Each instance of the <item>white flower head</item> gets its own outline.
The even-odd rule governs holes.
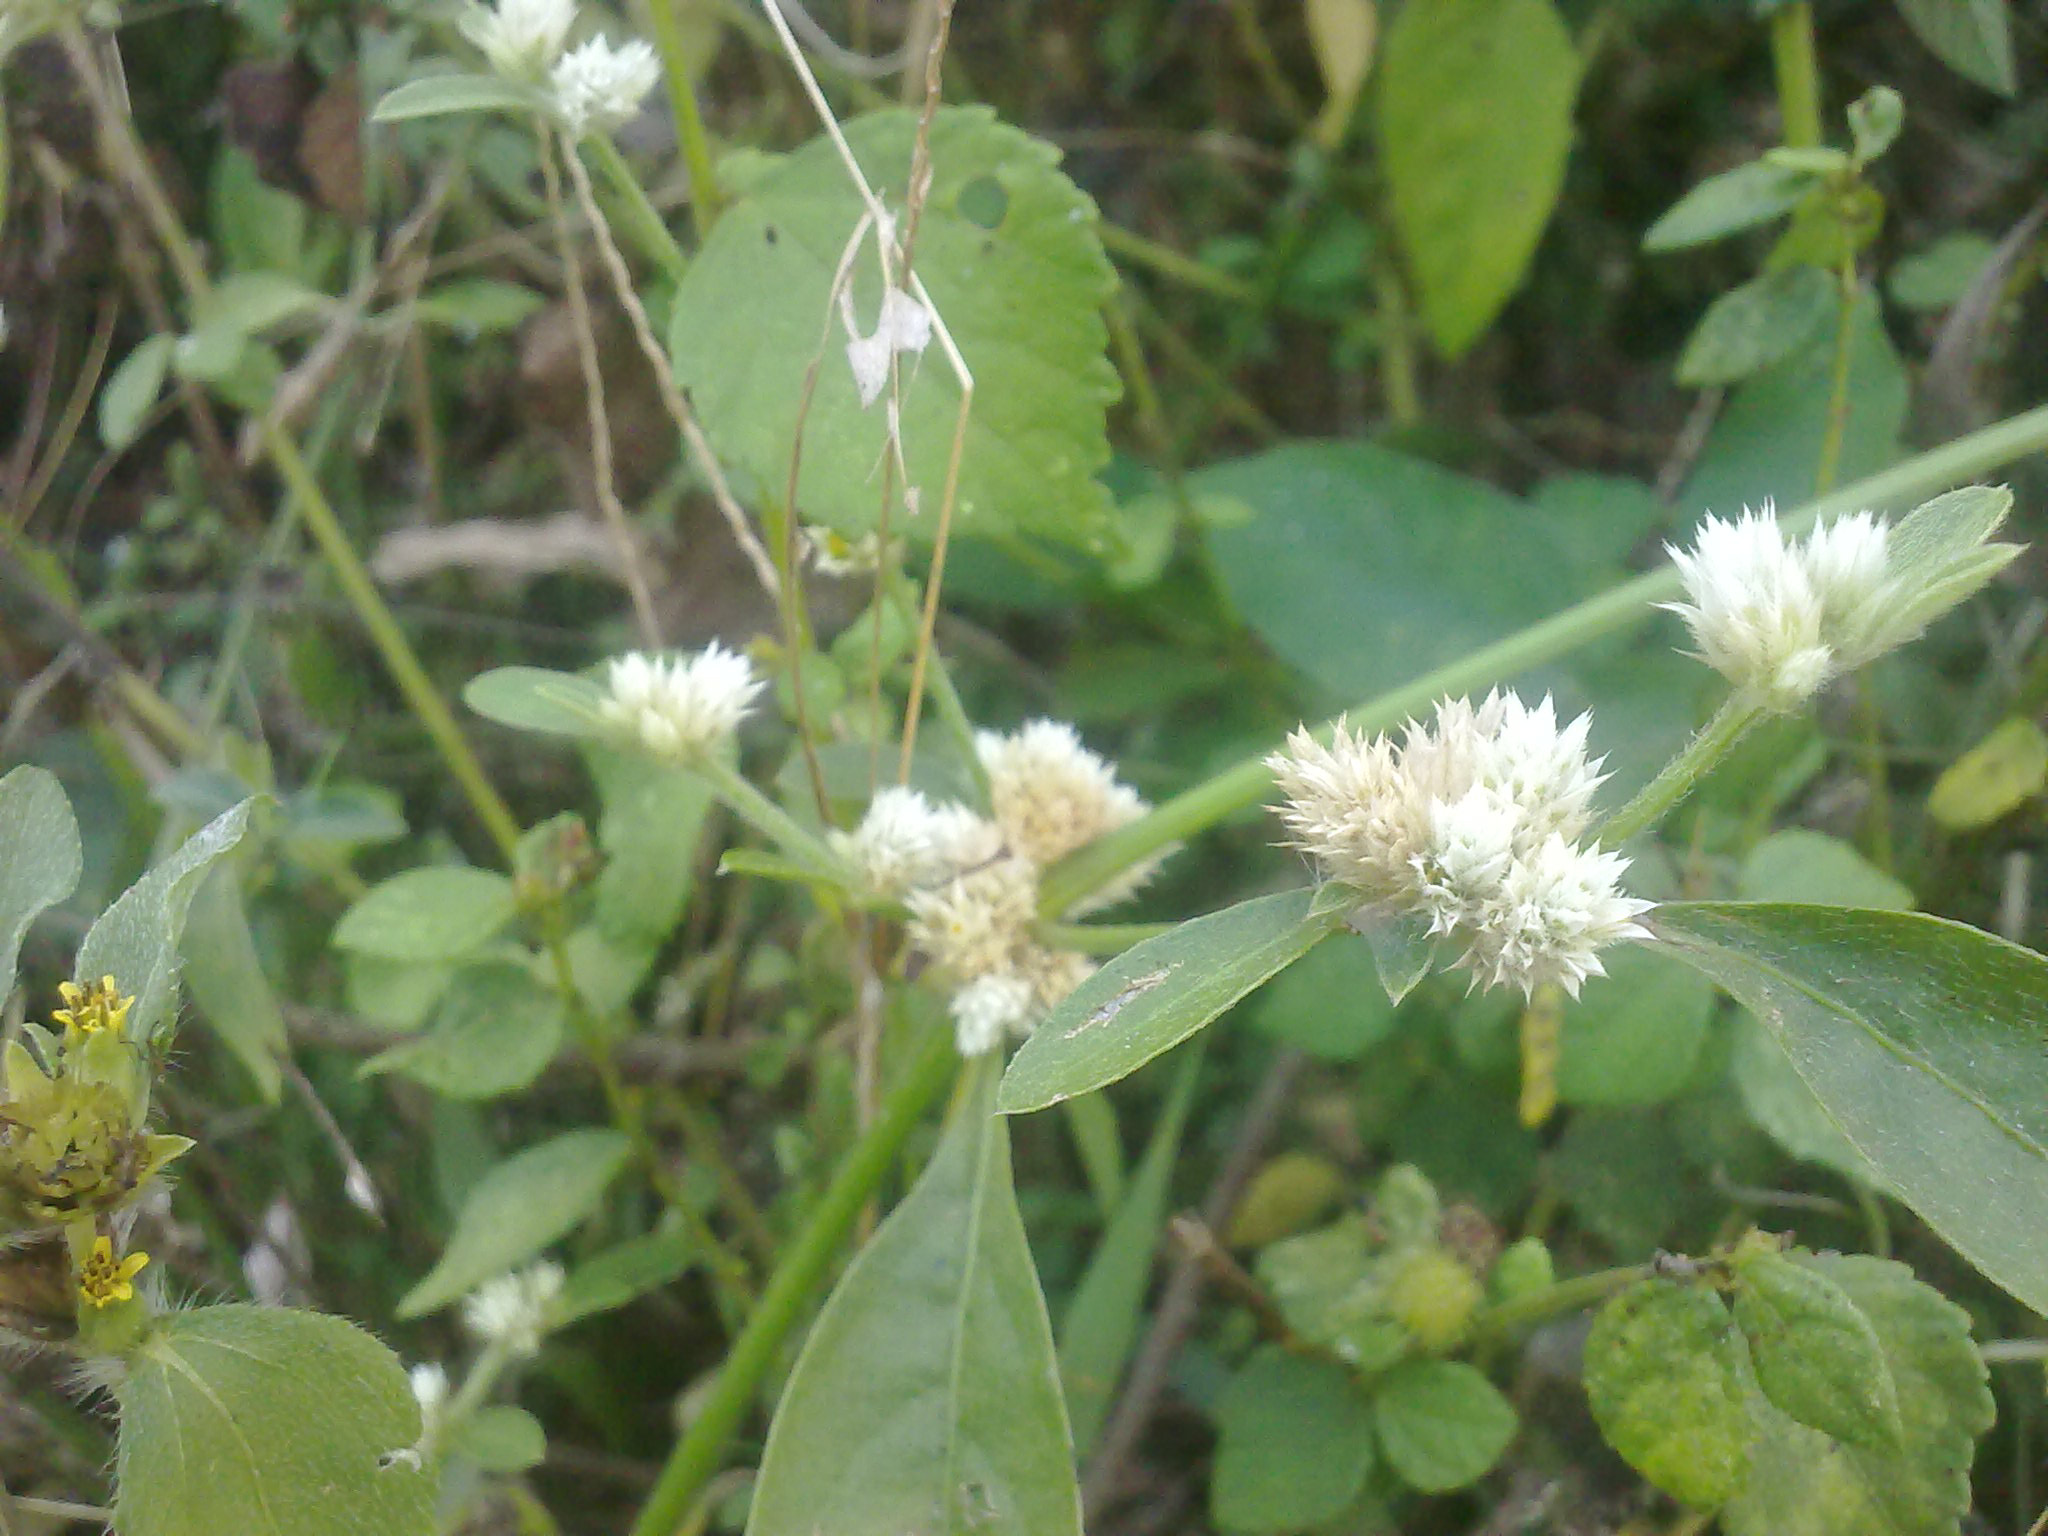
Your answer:
[[[1653,904],[1621,893],[1619,881],[1629,861],[1617,854],[1581,847],[1553,833],[1529,856],[1515,860],[1507,869],[1490,907],[1475,914],[1464,929],[1470,940],[1462,961],[1486,986],[1513,985],[1530,995],[1541,984],[1556,983],[1575,998],[1585,977],[1605,974],[1597,950],[1620,940],[1649,938],[1649,931],[1635,920]]]
[[[536,81],[558,61],[576,13],[575,0],[496,0],[496,4],[473,4],[458,22],[463,35],[482,51],[492,68],[504,77]]]
[[[656,757],[683,763],[710,751],[734,734],[763,685],[746,657],[715,642],[688,659],[633,653],[614,659],[608,667],[606,696],[600,706],[600,717],[616,732]]]
[[[1135,821],[1145,813],[1148,805],[1135,791],[1118,780],[1113,765],[1084,746],[1072,725],[1040,718],[1007,735],[986,731],[976,733],[976,752],[988,777],[993,814],[1010,850],[1044,868],[1106,833]],[[1136,890],[1158,866],[1156,858],[1138,866],[1096,894],[1082,911],[1118,900]]]
[[[964,1057],[979,1056],[999,1047],[1006,1035],[1025,1032],[1034,1013],[1035,997],[1032,982],[1012,973],[993,973],[975,978],[955,991],[948,1006],[955,1023],[957,1048]]]
[[[617,47],[598,35],[555,61],[549,75],[555,111],[567,134],[576,139],[593,132],[612,133],[636,116],[645,98],[661,78],[661,64],[650,45],[635,39]]]
[[[483,1343],[501,1345],[516,1358],[536,1355],[551,1325],[552,1308],[563,1287],[564,1273],[558,1265],[544,1260],[525,1269],[504,1274],[482,1284],[461,1303],[464,1326]]]
[[[920,299],[906,291],[893,287],[884,292],[875,332],[863,337],[852,327],[850,299],[844,309],[852,336],[845,349],[863,409],[873,404],[886,387],[892,359],[900,353],[921,354],[929,344],[933,330],[931,313]]]
[[[1000,850],[1000,832],[967,808],[950,802],[936,807],[918,790],[892,786],[877,791],[860,825],[851,832],[834,830],[827,836],[832,849],[852,867],[867,893],[887,899],[900,898],[915,888],[950,880],[972,864],[994,857]]]
[[[954,978],[964,981],[1013,969],[1018,955],[1030,942],[1030,931],[1038,913],[1036,869],[1025,859],[1003,855],[934,887],[909,893],[909,942]]]
[[[410,1388],[426,1422],[431,1425],[447,1402],[450,1391],[450,1382],[443,1367],[433,1362],[412,1366],[407,1374]]]
[[[841,578],[872,574],[879,568],[882,558],[882,546],[877,532],[871,531],[856,539],[850,539],[833,529],[819,525],[807,525],[802,531],[802,543],[813,567],[823,576]]]

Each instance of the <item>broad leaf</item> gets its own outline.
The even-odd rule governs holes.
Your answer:
[[[420,962],[459,959],[481,950],[512,918],[516,909],[512,882],[500,873],[456,865],[412,869],[378,884],[349,908],[335,928],[331,942],[338,948],[390,960]]]
[[[591,736],[601,728],[601,707],[607,693],[598,683],[577,674],[523,666],[497,668],[473,678],[462,690],[463,701],[475,712],[508,727],[541,733],[574,737]]]
[[[58,779],[42,768],[24,765],[0,777],[0,1001],[12,988],[21,945],[30,924],[41,912],[72,894],[82,870],[82,854],[77,822]]]
[[[595,1210],[609,1185],[625,1167],[631,1148],[627,1137],[613,1130],[594,1129],[568,1132],[519,1153],[490,1169],[470,1192],[439,1262],[398,1304],[400,1318],[414,1318],[454,1303],[483,1282],[526,1262],[574,1228]]]
[[[1563,183],[1581,66],[1568,31],[1549,0],[1433,0],[1400,8],[1386,37],[1379,66],[1377,125],[1397,230],[1419,291],[1421,311],[1441,353],[1457,357],[1485,330],[1520,283]]]
[[[1732,1536],[1953,1536],[1970,1505],[1969,1471],[1977,1439],[1993,1422],[1994,1406],[1983,1363],[1970,1339],[1968,1316],[1934,1290],[1917,1282],[1905,1266],[1869,1257],[1833,1255],[1805,1261],[1844,1292],[1875,1329],[1896,1387],[1903,1432],[1897,1447],[1875,1450],[1841,1443],[1778,1412],[1758,1392],[1750,1400],[1757,1428],[1748,1483],[1721,1514],[1722,1528]]]
[[[371,122],[392,123],[424,117],[484,111],[528,114],[543,112],[548,105],[544,93],[537,87],[492,74],[447,74],[408,81],[385,94],[371,111]]]
[[[282,1078],[281,1062],[289,1049],[284,1017],[259,960],[234,867],[221,865],[200,884],[187,917],[182,944],[185,981],[202,1016],[253,1079],[264,1101],[275,1104],[280,1097]]]
[[[418,1441],[421,1417],[399,1361],[386,1346],[342,1319],[308,1312],[226,1304],[170,1313],[130,1357],[115,1395],[121,1411],[114,1527],[119,1536],[365,1536],[430,1536],[435,1530],[435,1477],[416,1462],[393,1456]]]
[[[161,1020],[167,1033],[175,1022],[173,1009],[178,973],[178,949],[186,914],[202,877],[215,860],[235,846],[245,833],[251,802],[246,800],[204,826],[120,896],[93,924],[79,950],[75,967],[77,977],[93,980],[112,974],[120,989],[136,998],[126,1024],[132,1039],[153,1040]]]
[[[1843,1289],[1815,1267],[1774,1251],[1742,1255],[1735,1265],[1734,1315],[1747,1341],[1758,1387],[1778,1410],[1841,1441],[1882,1451],[1896,1447],[1902,1434],[1897,1390],[1874,1327]]]
[[[1663,905],[1652,918],[1659,940],[1741,1000],[1774,1036],[1843,1135],[1929,1224],[1991,1278],[2038,1311],[2048,1311],[2048,1228],[2038,1219],[2048,1195],[2048,959],[1960,924],[1917,914],[1792,905],[1699,903]]]
[[[748,1536],[904,1536],[1080,1536],[1080,1505],[1048,1322],[1011,1184],[1007,1123],[991,1114],[995,1076],[992,1062],[973,1066],[950,1128],[917,1184],[847,1271],[812,1330],[771,1425],[748,1523]]]
[[[1687,967],[1645,948],[1621,946],[1606,961],[1607,975],[1589,980],[1578,1000],[1565,1009],[1557,1091],[1565,1103],[1588,1105],[1652,1103],[1673,1097],[1691,1082],[1715,1005],[1715,989]]]
[[[1761,159],[1717,175],[1699,183],[1654,223],[1642,240],[1645,251],[1666,252],[1712,242],[1780,217],[1795,208],[1816,184],[1812,172]]]
[[[1296,1532],[1320,1526],[1344,1513],[1363,1491],[1374,1461],[1372,1421],[1368,1405],[1351,1373],[1332,1361],[1288,1353],[1268,1345],[1252,1355],[1226,1387],[1217,1406],[1218,1443],[1210,1490],[1210,1510],[1217,1527],[1230,1532],[1263,1533]]]
[[[363,1065],[362,1074],[397,1073],[449,1098],[485,1100],[519,1091],[533,1084],[560,1048],[564,1025],[562,1001],[520,966],[509,962],[488,962],[456,973],[426,1034],[378,1054]]]
[[[1094,230],[1094,206],[1056,167],[1057,153],[978,108],[942,108],[930,132],[932,187],[917,229],[916,268],[974,377],[975,391],[958,491],[958,529],[992,535],[1023,533],[1101,551],[1111,544],[1111,502],[1094,475],[1109,459],[1104,413],[1119,391],[1099,311],[1115,282]],[[845,348],[849,338],[830,297],[834,273],[864,210],[833,145],[822,138],[764,169],[726,211],[680,285],[670,339],[678,370],[715,445],[781,498],[807,371],[823,346],[816,388],[803,429],[799,501],[806,517],[853,534],[875,526],[888,406],[861,407]],[[932,537],[961,396],[937,337],[921,357],[903,356],[902,436],[910,477],[927,514],[907,530],[920,540]],[[894,109],[846,123],[847,138],[873,185],[892,208],[900,208],[919,115]],[[851,290],[858,329],[873,332],[882,300],[871,235],[853,270]]]
[[[1591,1408],[1607,1441],[1646,1479],[1673,1496],[1703,1509],[1721,1505],[1742,1486],[1748,1467],[1753,1430],[1747,1405],[1741,1339],[1725,1305],[1713,1289],[1678,1280],[1654,1279],[1629,1287],[1602,1308],[1586,1341],[1583,1372]]]
[[[1913,893],[1842,840],[1804,828],[1789,828],[1770,835],[1752,849],[1737,875],[1737,894],[1749,901],[1795,902],[1889,910],[1911,910]]]
[[[1999,94],[2012,97],[2018,87],[2007,0],[1896,0],[1901,14],[1930,50],[1957,72]]]
[[[1732,384],[1808,344],[1838,312],[1837,287],[1827,274],[1812,266],[1798,265],[1757,277],[1723,295],[1710,306],[1691,335],[1676,369],[1676,381],[1691,388]]]
[[[1314,891],[1302,889],[1253,899],[1188,922],[1128,950],[1093,974],[1042,1022],[1011,1061],[997,1105],[1004,1114],[1030,1112],[1113,1083],[1188,1038],[1327,936],[1343,915],[1313,911]]]
[[[1470,1485],[1492,1467],[1514,1437],[1519,1422],[1513,1407],[1474,1366],[1458,1361],[1409,1360],[1390,1371],[1379,1381],[1372,1404],[1384,1459],[1408,1485],[1422,1492],[1446,1492]]]

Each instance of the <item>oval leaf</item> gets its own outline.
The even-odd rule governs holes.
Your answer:
[[[895,1536],[918,1530],[973,1531],[979,1536],[1080,1536],[1081,1512],[1050,1330],[1011,1183],[1007,1124],[992,1115],[993,1061],[975,1065],[952,1124],[916,1186],[850,1266],[813,1328],[771,1426],[747,1527],[747,1536]]]
[[[463,701],[478,714],[511,728],[570,737],[592,736],[602,728],[601,708],[606,692],[599,684],[581,675],[533,667],[517,666],[498,668],[475,677],[463,688]]]
[[[1446,1492],[1470,1485],[1493,1466],[1515,1435],[1518,1422],[1515,1410],[1478,1369],[1466,1363],[1437,1360],[1412,1360],[1396,1366],[1381,1379],[1372,1407],[1385,1459],[1408,1485],[1422,1492]]]
[[[484,1282],[525,1262],[573,1229],[596,1208],[609,1185],[625,1167],[631,1148],[627,1136],[613,1130],[593,1129],[566,1133],[511,1157],[488,1171],[470,1192],[445,1251],[433,1270],[399,1302],[398,1317],[415,1318],[453,1303]]]
[[[115,1527],[120,1536],[334,1536],[432,1536],[437,1480],[416,1462],[386,1459],[418,1441],[421,1417],[399,1362],[388,1348],[342,1319],[308,1312],[226,1304],[172,1313],[132,1356],[116,1394],[121,1409]]]
[[[1914,1210],[1984,1273],[2038,1311],[2048,1311],[2048,1228],[2038,1219],[2048,1196],[2048,959],[1963,925],[1919,914],[1780,904],[1680,903],[1657,908],[1653,929],[1666,946],[1742,1001],[1771,1032],[1835,1124]]]
[[[1653,224],[1642,240],[1646,252],[1666,252],[1708,243],[1769,221],[1790,212],[1814,186],[1815,176],[1807,170],[1759,160],[1709,178],[1693,188]]]
[[[1725,385],[1741,380],[1806,345],[1837,311],[1836,290],[1829,276],[1815,267],[1801,265],[1762,275],[1724,294],[1708,308],[1689,339],[1675,372],[1678,383],[1695,388]]]
[[[1735,1317],[1748,1342],[1758,1385],[1777,1408],[1794,1419],[1850,1443],[1881,1450],[1898,1445],[1902,1431],[1896,1387],[1873,1326],[1843,1289],[1817,1270],[1775,1251],[1746,1255],[1736,1263]]]
[[[1371,1413],[1351,1374],[1333,1361],[1290,1354],[1274,1345],[1255,1352],[1225,1390],[1217,1407],[1218,1445],[1209,1496],[1214,1523],[1227,1532],[1294,1532],[1320,1526],[1344,1513],[1363,1490],[1374,1460]]]
[[[1245,995],[1304,954],[1341,922],[1344,914],[1313,912],[1314,891],[1303,889],[1257,898],[1188,922],[1128,950],[1092,975],[1041,1023],[1012,1060],[1003,1080],[997,1108],[1005,1114],[1034,1111],[1114,1082],[1196,1033]]]
[[[484,1100],[530,1087],[561,1045],[564,1021],[561,1001],[516,963],[500,962],[470,968],[455,975],[427,1033],[375,1056],[360,1069],[366,1075],[393,1071],[449,1098]]]
[[[378,101],[370,117],[373,122],[398,122],[424,117],[483,111],[530,113],[544,111],[547,101],[538,88],[495,75],[449,74],[409,81],[395,88]]]
[[[375,886],[343,915],[331,939],[337,948],[387,959],[415,962],[457,959],[474,953],[493,938],[515,914],[513,882],[496,872],[451,865],[409,870]]]
[[[234,867],[218,867],[201,883],[188,914],[182,942],[186,983],[202,1016],[253,1079],[264,1102],[275,1104],[281,1095],[283,1057],[288,1053],[288,1036],[281,1009],[261,965]]]
[[[173,356],[175,338],[165,333],[146,337],[114,370],[101,394],[98,406],[99,433],[108,449],[121,450],[134,442],[161,392]]]
[[[2017,82],[2007,0],[1897,0],[1899,11],[1929,49],[1957,73],[2001,95],[2015,95]]]
[[[30,924],[41,912],[72,894],[83,868],[79,828],[58,778],[42,768],[24,765],[0,777],[0,1000],[12,989],[20,947]]]

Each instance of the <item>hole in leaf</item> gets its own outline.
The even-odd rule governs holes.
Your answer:
[[[957,208],[962,217],[981,228],[992,231],[998,228],[1006,215],[1009,201],[1007,191],[994,177],[985,175],[972,179],[961,188],[957,201]]]
[[[766,243],[771,246],[775,245],[779,238],[778,230],[771,224],[764,226],[764,235]]]

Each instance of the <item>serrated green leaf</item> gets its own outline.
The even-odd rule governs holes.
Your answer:
[[[1931,51],[1959,74],[2008,98],[2016,93],[2017,79],[2007,0],[1896,0],[1902,16]]]
[[[43,911],[68,897],[76,886],[83,866],[78,825],[62,787],[54,775],[39,767],[23,765],[0,777],[0,1001],[12,990],[21,945],[31,923]]]
[[[1334,1362],[1287,1353],[1274,1345],[1255,1352],[1225,1388],[1217,1406],[1218,1443],[1210,1488],[1210,1512],[1217,1526],[1226,1531],[1252,1533],[1296,1532],[1319,1526],[1341,1515],[1361,1494],[1374,1462],[1372,1421],[1367,1403],[1350,1373]]]
[[[1896,1386],[1903,1432],[1899,1445],[1877,1451],[1837,1442],[1775,1410],[1758,1392],[1750,1400],[1757,1428],[1748,1483],[1721,1513],[1722,1528],[1732,1536],[1954,1536],[1970,1504],[1969,1471],[1977,1440],[1995,1418],[1985,1367],[1970,1339],[1968,1315],[1916,1279],[1904,1265],[1868,1257],[1832,1255],[1806,1261],[1842,1289],[1873,1326]]]
[[[529,1260],[574,1228],[594,1210],[629,1159],[632,1146],[625,1135],[605,1128],[568,1132],[512,1156],[491,1169],[471,1189],[440,1261],[400,1302],[396,1313],[402,1320],[420,1316],[453,1303],[484,1282]]]
[[[896,1536],[915,1529],[936,1536],[1080,1536],[1081,1514],[1051,1335],[1011,1184],[1007,1122],[993,1115],[994,1061],[974,1065],[949,1129],[918,1183],[847,1271],[812,1330],[770,1428],[747,1528],[748,1536]]]
[[[239,881],[232,866],[216,867],[201,883],[187,915],[181,947],[185,979],[200,1014],[253,1079],[264,1102],[275,1104],[281,1095],[281,1062],[289,1048],[283,1015],[261,965],[249,927]]]
[[[599,684],[578,674],[522,666],[497,668],[473,678],[463,689],[463,701],[478,714],[511,728],[571,737],[587,737],[601,730],[601,706],[607,694]]]
[[[1607,1441],[1646,1479],[1673,1496],[1703,1509],[1719,1506],[1741,1488],[1748,1468],[1753,1431],[1747,1406],[1741,1338],[1720,1296],[1702,1285],[1655,1278],[1632,1286],[1610,1300],[1597,1316],[1584,1348],[1584,1379],[1592,1411]]]
[[[977,107],[941,109],[930,132],[933,185],[918,227],[916,268],[973,374],[975,393],[959,483],[956,530],[995,536],[1025,534],[1108,554],[1115,542],[1109,498],[1094,476],[1109,460],[1104,413],[1119,391],[1099,311],[1115,281],[1094,229],[1094,206],[1056,167],[1057,153]],[[835,270],[863,209],[833,146],[822,138],[766,167],[724,213],[678,290],[670,339],[678,370],[714,443],[764,485],[784,485],[805,375],[824,337],[822,365],[804,428],[799,500],[806,516],[853,535],[874,527],[880,505],[874,474],[885,448],[886,406],[861,407],[845,352],[847,336],[828,300]],[[939,505],[958,412],[958,385],[936,339],[920,359],[906,359],[902,427],[910,480],[928,509]],[[919,114],[891,109],[846,122],[845,137],[882,198],[900,208]],[[882,297],[871,249],[854,265],[853,303],[861,330],[873,330]],[[914,538],[929,539],[935,520],[928,515],[907,529]]]
[[[370,121],[382,123],[400,122],[425,117],[474,112],[540,113],[546,110],[547,100],[540,88],[493,74],[447,74],[411,80],[389,91],[375,104]]]
[[[1711,177],[1694,187],[1653,224],[1642,240],[1647,252],[1669,252],[1715,241],[1790,213],[1815,185],[1811,171],[1761,159]]]
[[[1693,388],[1734,384],[1811,342],[1838,310],[1837,288],[1827,273],[1803,264],[1759,276],[1721,296],[1707,309],[1688,341],[1676,370],[1677,382]]]
[[[1990,825],[2041,793],[2048,784],[2048,737],[2032,719],[2014,718],[2002,723],[1945,769],[1928,795],[1928,813],[1936,823],[1952,831],[1974,831]]]
[[[1514,1409],[1478,1369],[1466,1363],[1438,1360],[1410,1360],[1394,1367],[1378,1382],[1373,1401],[1374,1420],[1384,1458],[1405,1483],[1421,1492],[1446,1492],[1470,1485],[1492,1467],[1513,1439],[1519,1423]]]
[[[135,997],[126,1027],[132,1039],[150,1041],[156,1039],[159,1023],[171,1028],[178,973],[178,949],[186,915],[201,878],[215,860],[235,846],[244,834],[253,800],[246,800],[204,826],[121,895],[93,924],[80,948],[75,965],[76,976],[94,980],[112,974],[121,990]]]
[[[113,371],[102,390],[98,404],[98,420],[101,439],[108,448],[117,451],[131,445],[141,433],[142,425],[159,398],[172,358],[176,338],[165,333],[146,337]]]
[[[1188,1038],[1327,936],[1342,915],[1313,913],[1314,892],[1303,889],[1253,899],[1188,922],[1129,949],[1098,970],[1041,1023],[1011,1061],[1003,1080],[997,1108],[1004,1114],[1031,1112],[1116,1081]]]
[[[1398,10],[1383,45],[1379,65],[1377,130],[1390,187],[1395,226],[1419,291],[1420,307],[1440,353],[1456,358],[1485,330],[1520,283],[1560,191],[1570,148],[1580,65],[1568,31],[1549,0],[1434,0]]]
[[[508,962],[490,962],[456,972],[426,1033],[372,1057],[361,1069],[363,1076],[394,1072],[449,1098],[486,1100],[522,1090],[533,1083],[559,1050],[565,1026],[562,1001],[540,985],[528,970]]]
[[[421,1417],[396,1355],[341,1318],[275,1308],[231,1304],[173,1312],[134,1353],[115,1393],[121,1412],[114,1527],[119,1536],[365,1536],[430,1536],[435,1529],[435,1478],[418,1464],[387,1458],[417,1442]]]
[[[1882,1451],[1897,1446],[1902,1433],[1897,1391],[1874,1328],[1843,1289],[1816,1268],[1775,1251],[1742,1255],[1735,1265],[1734,1315],[1747,1341],[1757,1384],[1774,1407],[1798,1421],[1848,1443]]]
[[[1835,1124],[1916,1212],[1990,1278],[2038,1310],[2048,1310],[2048,1230],[2036,1216],[2048,1203],[2048,1007],[2048,959],[1954,922],[1916,914],[1777,904],[1675,903],[1659,907],[1651,921],[1661,942],[1740,999],[1772,1033]]]
[[[512,882],[501,873],[462,866],[427,866],[404,872],[375,886],[348,909],[335,928],[331,941],[336,948],[397,961],[428,962],[461,959],[478,951],[512,919],[516,908]]]

